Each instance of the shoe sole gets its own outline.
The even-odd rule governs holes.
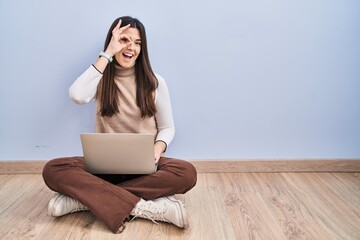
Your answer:
[[[185,207],[182,201],[177,199],[174,197],[165,197],[168,199],[173,202],[178,203],[176,204],[180,205],[182,220],[183,218],[183,228],[186,229],[190,226],[189,225],[187,214],[185,208]],[[184,208],[184,212],[183,210]]]

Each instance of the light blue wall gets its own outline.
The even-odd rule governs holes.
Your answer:
[[[34,0],[30,1],[0,0],[0,64],[1,68],[0,91],[0,160],[22,160],[45,159],[82,154],[79,133],[94,131],[94,103],[81,106],[72,103],[68,97],[68,86],[97,58],[109,26],[116,17],[123,15],[131,15],[140,19],[147,28],[150,57],[154,69],[167,80],[171,94],[177,133],[168,155],[188,159],[343,158],[360,158],[360,1],[356,0],[257,0],[253,1],[237,0],[165,1],[80,1],[66,0],[56,1]]]

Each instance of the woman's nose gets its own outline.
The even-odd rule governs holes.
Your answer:
[[[134,46],[135,44],[131,41],[130,43],[129,41],[128,48],[130,50],[134,50]]]

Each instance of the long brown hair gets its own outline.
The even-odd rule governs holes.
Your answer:
[[[138,19],[126,16],[116,19],[112,24],[107,35],[104,46],[104,51],[105,51],[112,37],[112,31],[116,26],[119,20],[122,20],[120,27],[130,24],[130,28],[136,28],[139,30],[141,39],[141,50],[135,64],[136,92],[136,101],[137,105],[140,109],[142,118],[155,116],[156,110],[154,99],[154,93],[158,85],[158,81],[151,67],[148,55],[145,27]],[[98,88],[97,97],[100,97],[100,106],[99,115],[104,116],[111,117],[113,114],[120,113],[119,106],[120,105],[118,97],[119,89],[118,89],[114,80],[115,64],[117,64],[115,58],[113,62],[109,63],[104,71],[103,76]]]

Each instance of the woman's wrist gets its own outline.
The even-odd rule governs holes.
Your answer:
[[[94,64],[93,64],[96,69],[100,72],[103,73],[108,64],[109,64],[109,60],[107,58],[103,57],[99,57]]]
[[[161,149],[161,153],[165,152],[167,148],[167,144],[163,141],[161,140],[157,140],[155,143],[155,147],[157,147],[160,151]]]
[[[111,56],[108,54],[102,51],[99,53],[99,57],[103,57],[107,59],[109,62],[110,64],[113,60],[112,56]]]
[[[111,57],[114,57],[116,53],[116,52],[109,48],[108,48],[103,52],[105,53]]]

